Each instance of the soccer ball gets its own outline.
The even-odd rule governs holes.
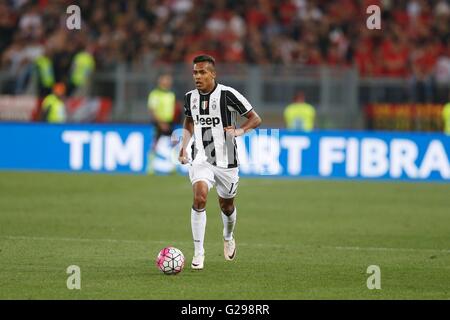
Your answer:
[[[166,247],[160,251],[157,257],[156,262],[157,267],[166,275],[173,275],[177,274],[183,270],[184,264],[185,259],[183,253],[179,249],[172,247]]]

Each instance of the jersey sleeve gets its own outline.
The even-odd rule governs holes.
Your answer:
[[[236,90],[232,88],[228,88],[226,92],[227,105],[236,111],[242,116],[243,116],[253,109],[252,105],[251,105],[245,97]]]
[[[190,102],[191,94],[189,93],[185,95],[184,104],[184,112],[185,116],[190,117],[192,117],[190,105]]]

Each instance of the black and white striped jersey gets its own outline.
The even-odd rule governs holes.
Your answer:
[[[233,168],[238,166],[238,161],[236,143],[234,138],[230,137],[225,134],[224,128],[228,126],[236,126],[237,116],[243,116],[253,109],[251,105],[243,95],[233,88],[216,83],[215,87],[209,94],[202,94],[197,89],[190,91],[185,95],[184,110],[185,116],[192,117],[194,125],[194,141],[192,145],[192,158],[194,162],[206,161],[215,166],[225,168]]]

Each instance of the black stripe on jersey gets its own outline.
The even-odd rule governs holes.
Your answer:
[[[233,153],[234,159],[231,159],[234,161],[230,161],[228,164],[228,168],[236,168],[237,166],[237,152],[236,139],[233,139]],[[229,157],[228,160],[230,160]]]
[[[226,148],[228,167],[229,168],[237,167],[237,163],[235,143],[235,139],[231,137],[227,137],[225,130],[224,131],[224,139]],[[228,126],[235,126],[232,120],[232,113],[228,110],[226,100],[227,102],[227,91],[223,91],[220,98],[220,103],[222,123],[224,128]]]
[[[205,153],[208,162],[216,166],[216,154],[213,136],[211,127],[202,127],[202,140]],[[209,108],[210,110],[209,102],[210,94],[206,95],[200,95],[200,100],[199,109],[200,115],[209,115]],[[203,108],[204,101],[206,101],[207,105],[206,109]]]
[[[231,112],[228,110],[226,100],[227,102],[227,91],[223,91],[220,96],[221,119],[224,128],[232,125],[231,118]]]
[[[197,151],[195,147],[195,140],[191,145],[191,159],[194,160],[196,155]]]
[[[207,162],[211,163],[212,165],[216,165],[216,154],[213,135],[212,134],[212,129],[209,127],[205,127],[207,128],[202,128],[202,137],[203,145],[206,157],[207,157]]]
[[[192,117],[191,109],[190,105],[190,101],[192,93],[188,93],[185,95],[184,108],[184,112],[185,116],[190,117]]]
[[[227,104],[229,105],[237,111],[241,115],[245,114],[248,111],[240,100],[230,91],[225,91]]]

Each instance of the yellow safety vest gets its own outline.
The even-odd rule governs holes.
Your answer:
[[[54,76],[53,65],[51,60],[46,56],[40,55],[35,61],[38,71],[38,75],[43,86],[47,88],[51,88],[55,82]]]
[[[42,105],[42,109],[43,113],[48,111],[47,118],[47,122],[52,123],[61,123],[66,121],[66,115],[64,102],[54,94],[50,94],[43,100]]]
[[[150,92],[148,99],[148,108],[153,111],[158,119],[165,122],[169,123],[174,120],[176,98],[174,93],[170,91],[157,88]]]
[[[450,135],[450,102],[446,104],[443,109],[442,114],[444,125],[444,133],[448,135]]]
[[[95,59],[90,53],[86,52],[78,52],[74,57],[72,66],[71,83],[78,87],[85,85],[91,74],[95,68]]]
[[[313,106],[307,103],[292,103],[286,107],[284,112],[284,116],[287,128],[292,129],[297,129],[305,131],[309,131],[313,130],[314,126],[315,116],[315,110]]]

